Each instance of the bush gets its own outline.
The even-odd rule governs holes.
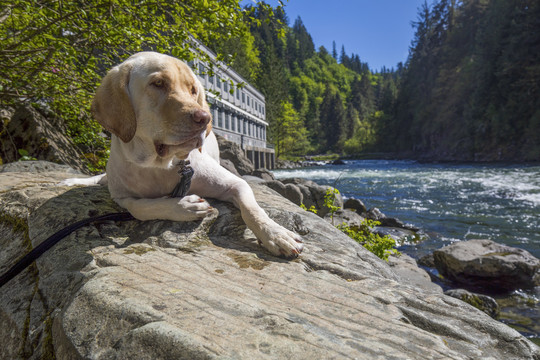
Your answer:
[[[394,239],[389,236],[382,237],[379,235],[373,232],[374,228],[380,224],[380,222],[368,219],[364,219],[360,226],[351,227],[344,223],[335,226],[340,230],[363,246],[368,250],[383,260],[388,261],[388,257],[392,254],[400,255],[399,251],[395,249],[396,243]],[[338,206],[335,206],[335,198],[338,193],[339,195],[339,190],[328,186],[324,200],[324,205],[330,209],[330,217],[333,225],[334,218],[333,220],[334,213],[340,209]],[[304,204],[300,204],[302,209],[316,213],[316,211],[313,206],[308,210]]]
[[[381,236],[373,232],[373,227],[380,225],[380,222],[366,219],[361,223],[360,227],[350,227],[344,223],[337,226],[337,228],[359,243],[371,252],[383,260],[388,261],[388,257],[392,254],[401,254],[395,248],[396,244],[394,239],[388,236],[381,237]]]

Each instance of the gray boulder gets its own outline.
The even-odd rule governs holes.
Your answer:
[[[419,229],[413,225],[409,224],[404,224],[400,219],[388,217],[377,208],[370,208],[364,216],[369,219],[380,222],[381,226],[385,227],[398,228],[409,230],[415,232],[419,231]]]
[[[525,250],[504,245],[488,240],[471,240],[457,242],[438,250],[434,251],[434,262],[437,269],[443,276],[457,283],[471,287],[477,287],[491,291],[505,292],[521,288],[530,288],[540,285],[540,260]]]
[[[255,170],[252,162],[245,156],[244,152],[239,145],[233,142],[229,141],[224,138],[220,136],[216,136],[217,138],[220,150],[220,161],[227,160],[231,162],[234,166],[237,172],[241,175],[249,175]]]
[[[324,219],[336,226],[341,224],[345,224],[350,227],[354,227],[359,228],[364,220],[364,218],[355,212],[348,209],[342,209],[337,211],[333,214],[327,214]]]
[[[344,201],[343,208],[346,209],[350,209],[355,211],[359,214],[362,214],[367,212],[367,208],[361,200],[354,198],[349,198]]]
[[[27,151],[29,156],[33,157],[39,160],[44,160],[56,163],[66,164],[82,172],[89,171],[82,160],[83,155],[78,149],[70,138],[65,135],[66,130],[62,123],[56,119],[50,114],[46,117],[32,106],[28,105],[22,105],[14,111],[3,111],[0,115],[0,142],[1,156],[3,163],[15,162],[21,157],[18,151],[23,150]]]
[[[246,359],[269,358],[320,359],[338,358],[461,359],[540,359],[540,349],[516,331],[458,300],[400,282],[389,266],[317,216],[302,210],[265,186],[252,185],[257,199],[273,219],[288,228],[303,234],[306,250],[297,260],[289,261],[271,256],[258,246],[253,234],[246,229],[238,210],[229,204],[210,200],[217,212],[212,216],[200,222],[141,221],[95,223],[77,230],[50,250],[31,267],[5,285],[0,293],[0,358],[113,359]],[[4,272],[15,259],[59,229],[88,216],[120,211],[104,187],[59,188],[55,183],[73,174],[54,170],[38,174],[25,172],[0,172],[0,272]]]
[[[495,299],[491,297],[486,295],[473,293],[468,291],[464,289],[451,289],[444,292],[444,294],[461,300],[467,303],[484,312],[490,316],[494,318],[498,316],[500,311],[499,305]]]
[[[319,185],[312,181],[299,178],[288,178],[290,179],[275,180],[264,183],[269,187],[297,205],[300,206],[302,204],[308,208],[314,206],[317,211],[317,215],[324,218],[329,212],[329,208],[324,204],[324,200],[327,190],[333,187]],[[334,205],[340,208],[343,208],[343,199],[341,194],[337,194],[334,201]]]

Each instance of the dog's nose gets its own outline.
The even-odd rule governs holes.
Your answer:
[[[203,110],[197,110],[193,112],[192,117],[193,121],[200,124],[207,124],[210,120],[210,114],[207,112]]]

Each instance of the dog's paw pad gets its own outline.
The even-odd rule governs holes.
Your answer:
[[[279,227],[274,227],[272,230],[265,232],[265,236],[260,241],[261,244],[275,256],[280,256],[288,258],[297,258],[304,249],[303,241],[299,235],[276,224]]]

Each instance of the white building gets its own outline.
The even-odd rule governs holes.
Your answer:
[[[208,75],[208,68],[205,63],[199,60],[195,60],[189,64],[198,75],[201,82],[207,91],[207,100],[211,109],[213,120],[213,131],[218,135],[222,136],[228,140],[239,144],[256,168],[262,168],[273,169],[275,162],[275,153],[273,148],[267,146],[266,139],[268,123],[266,121],[265,99],[263,95],[233,70],[222,64],[214,67],[214,75]],[[212,60],[216,56],[207,48],[201,45],[200,49],[208,54]],[[239,88],[237,84],[243,84]]]

